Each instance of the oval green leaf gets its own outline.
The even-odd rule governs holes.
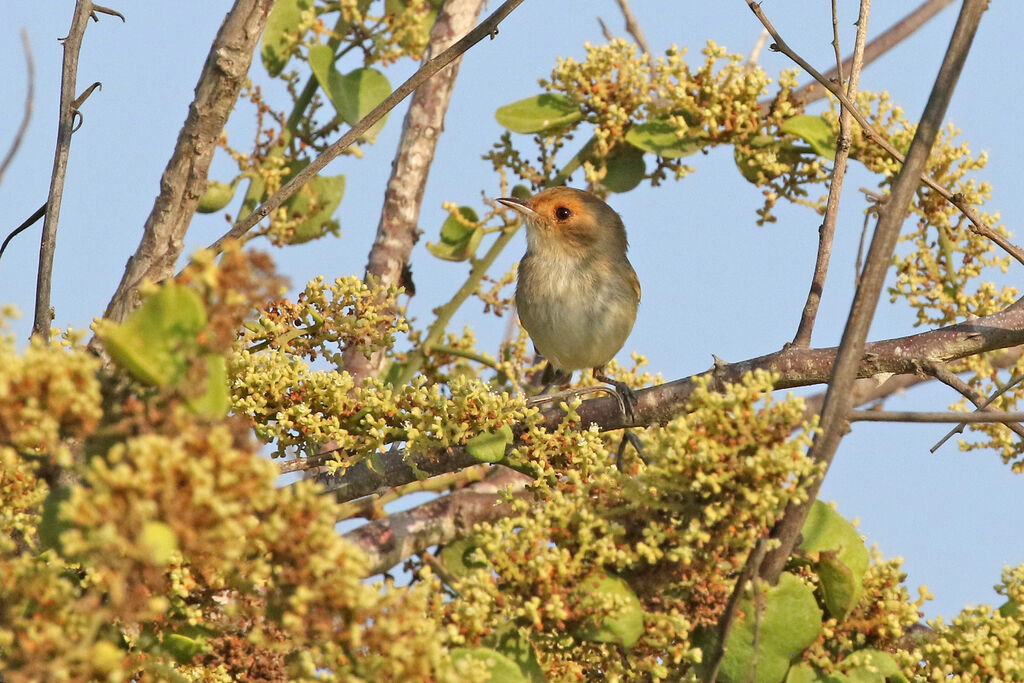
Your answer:
[[[576,638],[598,642],[614,643],[626,648],[632,647],[644,633],[644,613],[642,605],[633,590],[624,579],[608,574],[596,574],[584,581],[582,587],[585,591],[584,607],[604,606],[609,602],[614,602],[619,606],[610,612],[600,615],[597,623],[583,626],[573,634]]]
[[[546,93],[523,99],[498,108],[495,113],[498,123],[510,131],[523,134],[535,133],[571,124],[582,119],[582,112],[563,95]]]
[[[800,550],[809,555],[822,581],[823,596],[831,614],[840,619],[845,618],[859,601],[863,593],[863,579],[869,565],[869,553],[855,527],[830,506],[819,500],[813,504],[803,527]],[[844,571],[840,564],[850,572]]]
[[[488,680],[492,683],[529,683],[528,679],[514,662],[504,655],[490,648],[482,647],[464,647],[452,649],[450,655],[457,672],[461,670],[460,663],[474,660],[484,663],[489,670],[490,675]]]
[[[656,154],[665,158],[682,158],[693,154],[701,150],[708,143],[704,137],[685,136],[681,137],[677,134],[677,129],[667,117],[660,117],[636,125],[630,128],[625,137],[626,141],[639,149]]]
[[[345,175],[335,176],[315,176],[289,200],[285,203],[290,218],[304,218],[294,228],[294,233],[288,241],[289,244],[301,244],[338,230],[337,223],[331,220],[343,196],[345,188]]]
[[[500,429],[494,432],[484,432],[473,437],[465,443],[467,452],[475,458],[483,462],[496,463],[504,459],[506,446],[512,442],[514,437],[511,428],[507,425],[503,425]]]
[[[643,157],[644,151],[630,144],[620,144],[615,147],[609,155],[605,162],[607,171],[605,177],[601,180],[601,184],[612,192],[623,193],[630,191],[640,184],[646,172],[645,163]]]
[[[208,181],[206,190],[199,200],[196,211],[200,213],[213,213],[219,211],[227,206],[233,198],[235,190],[236,184],[229,184],[214,180]]]
[[[273,77],[279,75],[286,65],[290,58],[290,45],[295,41],[291,34],[297,30],[301,19],[302,12],[310,7],[309,0],[276,0],[267,20],[262,39],[261,55],[264,66],[269,75]]]
[[[836,152],[836,133],[828,122],[820,116],[804,114],[786,119],[780,128],[782,132],[799,137],[808,143],[816,153],[830,160],[834,160]]]

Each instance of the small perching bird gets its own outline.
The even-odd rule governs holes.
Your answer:
[[[526,200],[510,197],[496,200],[523,215],[527,231],[527,250],[519,265],[515,299],[521,323],[533,340],[536,349],[548,362],[544,381],[562,385],[570,381],[573,370],[592,368],[596,379],[613,386],[622,399],[627,417],[631,417],[636,398],[628,386],[603,374],[603,368],[623,346],[633,327],[641,295],[638,278],[626,255],[628,244],[625,228],[619,215],[595,194],[567,187],[555,187],[543,191]]]

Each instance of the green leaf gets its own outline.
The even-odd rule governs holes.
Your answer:
[[[1018,602],[1013,600],[1009,600],[997,609],[1001,616],[1008,618],[1014,618],[1019,619],[1024,617],[1024,603]]]
[[[820,116],[802,114],[787,119],[780,128],[782,132],[800,137],[809,144],[816,153],[830,160],[834,160],[836,152],[836,133],[828,122]]]
[[[328,45],[317,45],[309,49],[308,59],[314,75],[340,118],[353,127],[356,124],[391,93],[390,83],[384,74],[372,68],[359,68],[345,75],[340,74],[335,67],[333,50]],[[385,123],[387,115],[377,122],[363,135],[362,139],[372,143]]]
[[[206,190],[199,200],[197,207],[197,212],[202,213],[213,213],[219,211],[227,206],[233,198],[237,182],[229,184],[214,180],[208,181]]]
[[[483,644],[498,651],[514,662],[526,679],[532,683],[545,683],[546,679],[537,658],[535,649],[527,637],[523,635],[514,624],[509,623],[504,626],[483,640]]]
[[[60,516],[60,504],[70,497],[71,489],[67,486],[57,486],[50,490],[43,503],[42,517],[38,532],[40,541],[44,549],[52,548],[60,551],[61,547],[60,538],[62,532],[72,526]]]
[[[344,105],[338,108],[338,114],[348,123],[353,126],[363,118],[386,98],[390,95],[392,89],[388,80],[384,74],[372,68],[359,68],[343,76],[342,87],[344,94]],[[386,122],[386,115],[366,131],[361,139],[372,143]]]
[[[628,192],[636,187],[643,179],[646,169],[643,157],[644,151],[630,144],[620,144],[613,148],[605,162],[607,171],[605,178],[601,182],[605,187],[613,192],[620,193]]]
[[[187,352],[197,344],[196,336],[206,323],[207,317],[205,307],[197,294],[187,287],[171,282],[164,285],[148,298],[120,324],[104,320],[97,327],[97,334],[103,341],[106,349],[115,363],[129,371],[139,381],[151,385],[164,386],[181,378],[187,369]]]
[[[290,218],[306,217],[294,227],[294,232],[288,241],[289,244],[301,244],[338,230],[337,223],[330,219],[339,205],[345,191],[345,176],[315,176],[285,203]]]
[[[535,133],[571,124],[582,119],[582,112],[564,96],[559,94],[543,94],[523,99],[498,108],[495,114],[498,123],[510,131],[525,134]]]
[[[269,75],[273,77],[279,75],[286,65],[290,57],[290,46],[295,43],[292,34],[298,30],[302,12],[310,7],[309,0],[276,0],[268,18],[262,39],[261,54],[264,66]]]
[[[852,653],[842,662],[841,667],[850,680],[859,683],[881,683],[888,681],[895,683],[906,683],[906,679],[894,657],[889,653],[870,648],[866,648]]]
[[[504,459],[506,446],[512,442],[514,438],[511,428],[506,424],[494,432],[484,432],[473,437],[466,442],[466,448],[470,455],[483,462],[494,463],[499,462]]]
[[[157,565],[168,565],[178,550],[178,540],[175,532],[170,526],[163,522],[154,520],[145,523],[140,532],[138,540],[139,546],[146,552],[148,560]]]
[[[468,537],[450,542],[441,550],[440,557],[443,566],[451,575],[457,578],[465,577],[475,569],[485,567],[486,564],[471,558],[478,545],[473,537]]]
[[[214,419],[222,418],[226,416],[230,407],[230,397],[226,358],[217,354],[210,353],[205,355],[206,369],[205,385],[203,393],[199,396],[187,400],[188,407],[195,413]]]
[[[665,158],[682,158],[693,154],[699,151],[708,143],[703,134],[697,137],[691,136],[680,137],[676,126],[671,123],[668,117],[659,117],[636,125],[630,128],[625,137],[626,141],[638,148],[645,151],[654,153]]]
[[[474,256],[483,236],[483,231],[477,226],[468,226],[451,214],[445,221],[440,231],[441,243],[428,243],[427,248],[432,254],[441,259],[453,261],[462,261]],[[479,220],[477,214],[471,207],[463,206],[457,210],[465,221],[475,222]]]
[[[791,573],[783,573],[777,585],[760,592],[756,608],[749,589],[737,606],[737,618],[731,631],[718,679],[724,683],[754,682],[759,683],[778,683],[784,680],[791,662],[815,641],[821,629],[822,612],[818,607],[811,588]],[[704,652],[708,655],[717,637],[717,633],[707,631],[701,639]],[[756,677],[750,674],[756,670]]]
[[[869,553],[855,527],[824,502],[815,501],[804,524],[800,550],[810,555],[821,580],[823,595],[830,614],[839,619],[845,618],[858,603],[863,593],[863,579],[868,567]]]
[[[180,627],[174,632],[163,634],[160,649],[172,655],[178,664],[189,664],[197,654],[201,654],[207,651],[206,637],[215,636],[217,632],[197,626],[186,625]]]
[[[456,671],[460,671],[459,663],[474,660],[485,663],[490,672],[489,680],[493,683],[528,683],[528,679],[514,662],[504,655],[490,648],[482,647],[465,647],[452,649],[450,653],[451,658],[456,667]]]
[[[626,581],[619,577],[608,574],[597,573],[582,582],[581,587],[585,590],[583,604],[584,608],[602,607],[610,601],[615,601],[618,606],[612,611],[601,615],[597,624],[588,624],[577,630],[573,635],[578,639],[617,644],[627,648],[635,644],[644,633],[644,613],[642,605],[633,590]]]

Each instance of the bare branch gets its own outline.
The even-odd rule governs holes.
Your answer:
[[[954,412],[930,411],[854,411],[849,412],[848,421],[927,423],[1010,423],[1024,421],[1024,412],[984,411],[966,414]]]
[[[444,128],[444,121],[461,60],[457,58],[450,66],[422,85],[414,94],[404,120],[402,132],[385,195],[376,237],[369,254],[366,276],[375,278],[382,286],[401,284],[412,250],[420,235],[418,223],[425,188],[438,140]],[[484,0],[447,0],[438,13],[424,58],[425,64],[451,46],[457,37],[465,34],[475,24]],[[369,358],[355,348],[346,350],[343,367],[359,381],[363,378],[379,375],[385,361],[383,352],[372,353]]]
[[[249,70],[254,53],[274,0],[236,0],[226,16],[211,47],[196,86],[196,93],[170,159],[160,180],[160,192],[147,219],[139,246],[129,260],[121,280],[106,309],[105,317],[121,321],[138,303],[137,289],[143,280],[161,281],[173,274],[175,264],[184,246],[184,237],[206,185],[209,167],[219,138]]]
[[[26,93],[22,119],[9,149],[0,164],[0,183],[2,183],[3,177],[25,137],[31,119],[34,103],[34,82],[35,78],[34,63],[27,31],[23,29],[20,34],[26,63],[27,81]]]
[[[76,109],[74,105],[79,54],[92,6],[90,0],[77,0],[68,35],[63,41],[64,48],[56,149],[41,239],[34,314],[33,335],[48,339],[53,318],[51,303],[52,270],[58,224]]]
[[[248,216],[234,225],[229,231],[209,247],[217,253],[227,241],[240,238],[260,221],[276,209],[329,163],[355,142],[375,123],[426,81],[485,37],[497,35],[497,26],[524,0],[506,0],[496,11],[469,33],[449,48],[423,66],[339,139],[332,144]]]
[[[1024,299],[999,313],[956,325],[915,335],[870,343],[865,346],[855,370],[857,376],[865,378],[885,374],[916,374],[927,360],[947,362],[984,352],[1018,346],[1024,343]],[[431,476],[458,470],[479,463],[463,448],[454,448],[450,452],[440,448],[412,455],[400,450],[382,454],[373,468],[364,463],[353,465],[341,476],[328,481],[326,487],[341,502],[353,500],[382,489],[409,483],[424,473]],[[662,423],[686,412],[699,374],[637,391],[638,402],[631,423],[625,420],[615,398],[598,398],[585,401],[576,409],[582,425],[596,424],[603,431]],[[736,363],[722,363],[711,370],[713,389],[741,381],[747,373],[763,369],[777,375],[776,390],[827,383],[831,377],[837,349],[801,349],[790,347],[775,353]],[[550,430],[557,427],[565,417],[563,409],[552,407],[542,411],[543,425]]]
[[[819,230],[819,245],[811,285],[793,344],[799,347],[806,347],[810,345],[813,329],[825,284],[833,244],[842,188],[848,162],[852,137],[851,112],[843,107],[839,119],[840,128],[824,220]],[[870,9],[870,0],[862,0],[858,22],[850,78],[846,88],[847,97],[851,100],[855,99],[862,65],[865,40]],[[840,48],[836,0],[832,4],[834,46],[837,62],[837,73],[841,85],[843,78],[843,67],[840,61]]]
[[[809,454],[827,471],[842,437],[852,400],[850,392],[862,363],[866,336],[875,311],[899,232],[919,183],[928,158],[983,13],[987,7],[987,0],[965,0],[949,45],[903,166],[893,185],[890,198],[880,215],[830,379],[821,418],[821,430],[814,441]],[[820,488],[824,473],[809,486],[807,503],[788,506],[783,518],[773,531],[773,538],[780,540],[780,545],[769,553],[761,569],[761,575],[772,583],[776,581],[797,541],[805,518]],[[755,1],[748,0],[748,5],[777,40],[781,41]]]
[[[653,56],[642,29],[631,9],[628,0],[616,0],[624,18],[626,30],[633,38],[649,60],[653,60]]]

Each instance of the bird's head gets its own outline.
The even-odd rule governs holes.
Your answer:
[[[557,187],[544,190],[526,200],[513,197],[500,198],[496,200],[522,214],[526,223],[528,243],[532,251],[555,248],[573,251],[612,250],[618,254],[624,254],[627,247],[626,234],[622,221],[618,214],[600,198],[589,192],[567,187]]]

